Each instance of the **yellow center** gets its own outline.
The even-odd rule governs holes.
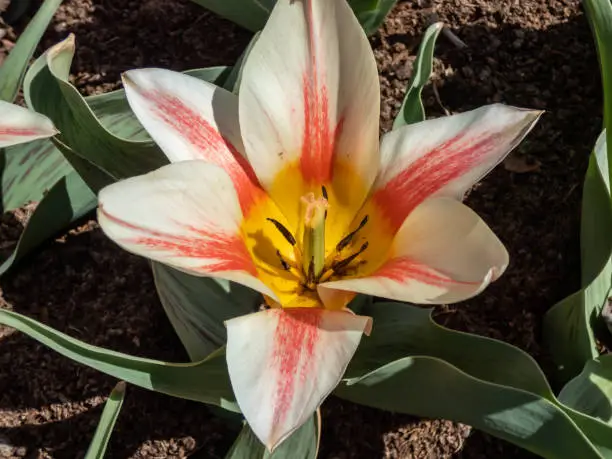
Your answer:
[[[376,207],[369,203],[362,206],[365,195],[364,188],[349,168],[336,169],[333,182],[321,185],[304,184],[296,164],[280,172],[270,192],[274,199],[268,196],[255,204],[245,217],[242,227],[243,237],[256,265],[260,279],[274,291],[281,304],[268,299],[268,304],[273,307],[324,307],[317,293],[317,285],[324,282],[367,275],[384,261],[389,250],[392,235]],[[326,308],[341,309],[353,298],[353,293],[340,296],[334,304],[326,304]]]

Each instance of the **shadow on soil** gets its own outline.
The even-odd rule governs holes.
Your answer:
[[[52,243],[39,254],[0,280],[4,300],[15,310],[89,343],[136,355],[177,362],[187,361],[187,357],[167,320],[156,296],[148,263],[121,251],[95,229],[83,228],[81,232],[67,237],[65,241]],[[39,448],[48,452],[55,458],[71,458],[83,456],[101,413],[101,405],[115,383],[114,379],[89,368],[74,363],[24,335],[0,327],[0,439],[15,447],[25,447],[32,453]],[[170,452],[190,451],[203,449],[209,452],[204,457],[222,457],[237,433],[223,421],[209,413],[204,405],[174,398],[129,386],[125,404],[115,432],[108,457],[131,457],[139,448],[144,455],[145,449],[153,457]]]
[[[493,101],[546,110],[541,122],[518,149],[519,160],[538,166],[521,172],[500,166],[469,195],[468,202],[490,225],[507,246],[513,262],[504,276],[481,296],[457,306],[441,309],[437,319],[446,325],[508,341],[530,352],[546,367],[548,362],[540,340],[541,318],[547,309],[579,286],[579,227],[581,186],[589,155],[601,125],[601,99],[597,62],[586,22],[581,14],[541,31],[505,24],[493,15],[489,20],[500,22],[494,28],[475,17],[472,25],[452,29],[468,46],[460,50],[441,35],[438,46],[435,83],[423,91],[428,116],[441,116],[445,109],[458,113]],[[186,358],[157,301],[147,263],[118,250],[97,230],[77,234],[52,245],[0,281],[5,298],[14,309],[91,343],[154,358],[179,361]],[[114,88],[121,70],[151,65],[180,69],[232,63],[248,41],[250,35],[188,4],[178,3],[174,9],[163,2],[145,1],[138,10],[122,11],[110,0],[102,0],[88,18],[57,19],[56,31],[46,34],[46,47],[71,32],[77,33],[76,84],[85,91]],[[49,449],[55,458],[74,458],[84,451],[102,408],[88,409],[108,394],[115,382],[103,375],[73,364],[19,334],[3,338],[0,347],[0,425],[9,411],[20,410],[22,427],[0,428],[0,433],[19,445]],[[385,457],[391,445],[405,458],[446,457],[478,458],[489,457],[526,458],[532,455],[479,432],[464,441],[456,433],[443,434],[427,427],[430,422],[365,408],[332,399],[324,408],[321,457],[364,458]],[[148,439],[167,443],[148,442],[138,457],[155,457],[198,444],[200,457],[222,457],[235,435],[198,405],[131,388],[111,442],[111,457],[128,457]],[[423,30],[422,26],[409,34],[388,34],[372,38],[376,47],[388,46],[388,62],[382,62],[383,124],[388,127],[400,101],[397,87],[405,87],[409,73],[405,73]],[[419,25],[425,24],[425,14],[416,13]],[[426,397],[426,388],[405,388],[419,391]]]
[[[204,406],[129,386],[124,404],[105,457],[114,458],[135,457],[136,451],[140,453],[139,457],[185,457],[185,453],[200,453],[202,458],[221,459],[239,431],[209,412]],[[0,440],[14,449],[13,454],[20,450],[28,451],[27,457],[39,457],[36,451],[44,451],[57,459],[71,459],[83,457],[93,436],[102,412],[104,401],[103,396],[95,396],[81,403],[72,404],[64,399],[57,404],[41,405],[35,414],[26,412],[21,425],[13,427],[0,427]],[[108,384],[108,391],[100,390],[100,394],[109,395],[112,384]],[[90,379],[95,384],[101,384],[100,376]],[[64,420],[67,410],[71,412],[70,417]]]

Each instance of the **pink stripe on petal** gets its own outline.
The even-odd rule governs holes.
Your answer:
[[[446,287],[453,284],[474,285],[479,285],[481,282],[463,282],[455,280],[429,267],[419,263],[412,259],[407,257],[397,257],[388,261],[371,275],[373,277],[383,277],[401,283],[409,282],[411,280],[415,280],[428,285],[439,287]]]
[[[314,75],[305,74],[303,79],[304,127],[304,133],[300,163],[302,172],[305,179],[316,183],[323,183],[331,178],[332,169],[333,147],[329,125],[328,114],[328,102],[327,91],[324,86],[320,88],[317,82],[316,72]]]
[[[37,139],[50,137],[58,133],[51,120],[43,115],[20,106],[4,101],[0,100],[0,148],[8,147],[17,144],[32,141]]]
[[[244,271],[257,278],[257,271],[250,255],[242,239],[236,234],[229,234],[210,229],[198,228],[187,225],[183,225],[186,230],[195,233],[194,237],[181,236],[149,229],[118,218],[105,211],[103,207],[99,205],[99,212],[114,223],[127,228],[147,234],[147,236],[127,238],[122,239],[121,242],[143,246],[153,251],[168,252],[175,256],[188,258],[216,260],[199,268],[195,267],[193,269],[200,272]]]
[[[276,390],[278,394],[273,409],[273,425],[282,425],[291,409],[295,391],[298,385],[297,381],[302,385],[311,373],[314,362],[315,346],[317,342],[319,331],[318,327],[321,321],[323,310],[305,309],[296,309],[278,310],[279,318],[274,337],[274,344],[271,370],[277,372],[278,377]]]
[[[0,128],[0,138],[8,138],[24,136],[30,137],[33,136],[45,135],[46,133],[42,131],[34,129],[6,128]]]
[[[328,89],[324,82],[321,82],[320,73],[324,71],[317,53],[316,23],[313,19],[313,6],[312,1],[307,1],[306,11],[308,26],[309,50],[311,54],[310,66],[302,76],[304,115],[304,130],[300,160],[300,164],[303,175],[307,182],[322,183],[329,182],[332,176],[333,168],[334,150],[337,136],[341,130],[342,120],[338,122],[336,129],[332,132],[330,121]]]
[[[364,333],[369,334],[372,319],[346,312],[325,310],[316,308],[291,308],[287,309],[272,309],[235,318],[226,322],[228,337],[226,352],[229,376],[239,405],[253,431],[270,451],[308,420],[322,402],[338,384]]]
[[[468,137],[464,134],[460,134],[438,146],[428,153],[414,161],[408,167],[393,178],[380,189],[376,191],[372,198],[381,209],[395,231],[399,228],[410,213],[416,206],[454,180],[460,177],[479,164],[485,152],[496,145],[502,138],[502,134],[496,133],[491,135],[483,135],[479,137]]]
[[[221,133],[199,114],[186,105],[177,97],[158,91],[143,92],[143,96],[149,98],[155,105],[155,110],[160,118],[188,140],[201,154],[201,159],[221,167],[227,172],[231,179],[237,192],[243,213],[247,214],[256,199],[263,194],[255,174],[249,163]]]

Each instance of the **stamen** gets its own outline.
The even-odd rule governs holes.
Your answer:
[[[331,267],[334,273],[338,273],[348,266],[353,260],[367,249],[370,243],[365,242],[360,248],[357,252],[342,260],[333,263]]]
[[[346,246],[350,244],[355,236],[367,223],[369,219],[369,217],[367,214],[361,221],[358,227],[343,238],[336,246],[336,251],[339,252],[343,250]]]
[[[325,186],[322,186],[322,195],[325,200],[328,201],[328,195],[327,190]],[[325,220],[326,219],[328,214],[328,210],[326,208],[324,216]]]
[[[277,249],[276,253],[280,261],[282,266],[285,271],[289,271],[291,267],[290,266],[284,259],[281,254],[279,249],[278,251]]]
[[[333,269],[328,269],[328,270],[323,272],[323,273],[317,281],[317,283],[323,283],[330,279],[335,273],[334,273]]]
[[[279,249],[276,253],[279,259],[283,269],[293,276],[293,277],[299,281],[303,279],[303,276],[301,272],[297,267],[297,266],[293,260],[284,258]]]
[[[274,224],[277,229],[282,235],[292,246],[296,246],[296,240],[295,238],[289,230],[282,224],[278,221],[272,218],[267,218],[267,220]]]

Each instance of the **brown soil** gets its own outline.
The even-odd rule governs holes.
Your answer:
[[[436,51],[435,74],[424,95],[428,116],[440,116],[499,101],[548,111],[538,126],[514,155],[473,190],[467,201],[494,229],[507,246],[513,262],[505,276],[481,296],[456,306],[438,308],[437,320],[449,326],[505,340],[529,352],[547,367],[540,331],[543,314],[551,305],[576,289],[579,281],[579,223],[581,186],[589,153],[601,125],[598,69],[588,27],[577,0],[529,0],[500,2],[487,0],[401,0],[372,42],[380,69],[383,128],[388,129],[403,96],[418,43],[427,24],[438,17],[468,46],[459,48],[448,36],[441,36]],[[0,280],[0,306],[21,312],[88,342],[126,352],[174,362],[187,359],[157,300],[147,263],[116,248],[90,221],[51,243]],[[42,43],[46,47],[74,31],[78,49],[73,69],[75,85],[86,94],[119,88],[119,73],[129,68],[149,66],[183,69],[233,63],[250,38],[250,34],[184,0],[158,1],[66,0]],[[101,405],[115,382],[111,378],[73,363],[18,333],[0,327],[0,457],[69,458],[82,457],[100,415]],[[333,398],[324,404],[321,458],[523,458],[534,457],[504,442],[449,421],[423,420],[362,407]],[[200,405],[131,387],[108,452],[108,458],[222,458],[237,432]],[[0,63],[16,35],[0,26]],[[0,221],[2,244],[15,237],[14,218]]]

